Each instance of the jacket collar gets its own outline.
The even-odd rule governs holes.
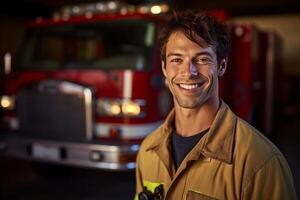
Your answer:
[[[189,156],[189,160],[196,160],[200,158],[201,154],[207,157],[219,160],[228,163],[232,163],[234,138],[236,136],[234,135],[235,131],[237,118],[235,115],[223,101],[221,101],[221,105],[211,126],[209,130],[203,137],[196,145],[193,149],[188,156]],[[159,130],[160,134],[149,146],[146,150],[156,149],[157,151],[164,150],[165,154],[168,148],[170,148],[170,136],[172,132],[172,124],[174,120],[175,116],[174,108],[169,114],[161,128]]]

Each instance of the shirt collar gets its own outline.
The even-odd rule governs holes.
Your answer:
[[[221,105],[211,126],[209,130],[203,137],[196,145],[193,149],[190,154],[190,160],[198,160],[201,154],[207,157],[219,160],[228,163],[232,163],[233,151],[234,136],[237,118],[227,105],[227,104],[221,101]],[[172,131],[172,125],[175,117],[175,113],[174,108],[169,114],[161,128],[160,134],[146,150],[161,148],[164,146],[166,147],[170,145],[169,142],[170,135]]]

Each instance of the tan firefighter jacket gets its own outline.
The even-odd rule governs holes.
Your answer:
[[[273,200],[292,200],[296,198],[292,175],[286,160],[278,149],[265,137],[255,129],[234,114],[223,101],[222,104],[209,130],[188,154],[176,171],[172,160],[170,139],[172,131],[172,123],[174,120],[174,109],[168,116],[164,124],[146,138],[143,142],[137,158],[136,179],[136,194],[135,199],[138,199],[137,194],[142,191],[144,186],[149,190],[153,192],[154,188],[161,183],[163,184],[165,200],[178,200],[225,199],[232,200],[236,199]]]

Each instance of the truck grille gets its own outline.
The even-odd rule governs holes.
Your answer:
[[[57,85],[57,90],[53,90],[53,82],[51,82],[51,92],[49,92],[47,88],[42,90],[37,88],[25,89],[18,94],[18,104],[17,106],[21,133],[44,138],[75,140],[83,140],[88,139],[90,134],[88,128],[91,119],[87,120],[88,115],[90,114],[87,109],[86,103],[86,99],[83,92],[81,93],[67,92],[63,92],[59,90],[61,82],[55,82]]]

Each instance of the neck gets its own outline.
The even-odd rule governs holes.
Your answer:
[[[177,104],[175,102],[175,126],[177,134],[188,137],[188,136],[192,136],[205,130],[209,128],[211,125],[214,119],[219,107],[220,102],[219,99],[215,99],[217,100],[209,101],[205,102],[204,104],[199,107],[190,109],[181,107]]]

